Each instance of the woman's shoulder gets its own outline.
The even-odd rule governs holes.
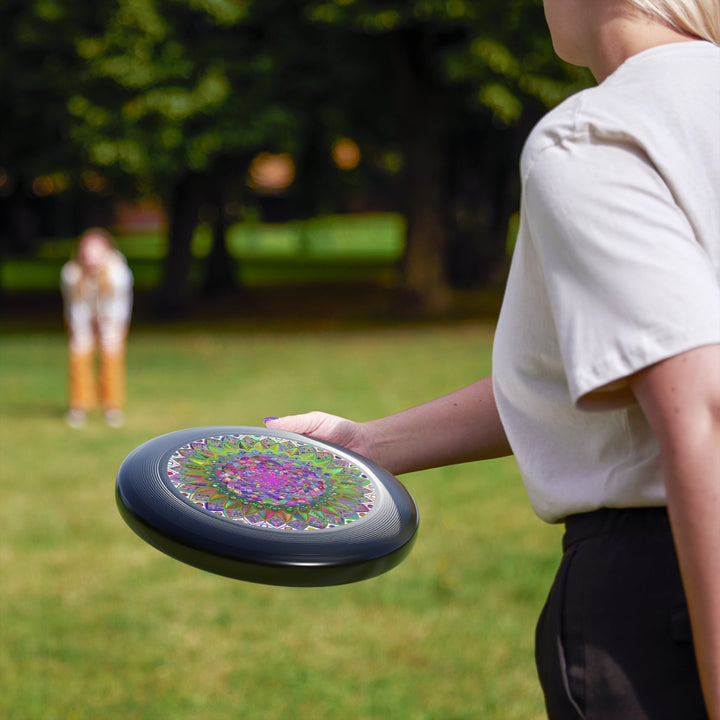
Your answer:
[[[708,62],[720,68],[720,48],[705,42],[691,42],[653,48],[630,58],[602,83],[573,95],[547,113],[532,130],[526,142],[522,159],[522,177],[526,177],[539,158],[550,149],[593,144],[600,146],[604,143],[631,145],[649,157],[673,151],[673,143],[677,138],[691,136],[696,144],[708,144],[702,139],[707,136],[708,142],[716,141],[718,119],[720,115],[720,73],[706,73]]]
[[[524,145],[521,161],[521,172],[523,179],[527,176],[539,157],[547,150],[560,146],[577,135],[578,119],[587,103],[588,96],[599,88],[588,88],[571,96],[544,115],[531,131]]]
[[[634,137],[642,135],[643,115],[652,115],[655,111],[645,98],[629,98],[626,89],[604,83],[583,90],[571,96],[547,113],[534,127],[526,141],[522,158],[522,174],[524,178],[543,154],[554,148],[567,150],[574,146],[607,141],[624,141],[634,142]]]

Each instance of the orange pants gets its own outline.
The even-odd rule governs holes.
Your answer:
[[[87,412],[99,401],[103,410],[119,410],[123,408],[125,400],[125,345],[110,352],[101,349],[99,367],[99,387],[96,383],[95,362],[95,351],[78,352],[71,349],[69,355],[69,408]]]

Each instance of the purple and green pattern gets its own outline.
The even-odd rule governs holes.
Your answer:
[[[178,449],[168,461],[168,474],[171,484],[191,502],[211,512],[237,522],[259,527],[293,530],[321,530],[346,525],[366,515],[374,506],[376,491],[369,477],[350,461],[327,450],[293,440],[253,435],[224,435],[194,441]]]

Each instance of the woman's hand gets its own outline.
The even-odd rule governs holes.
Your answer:
[[[371,450],[364,433],[362,424],[337,416],[317,411],[307,413],[276,418],[265,418],[265,424],[268,428],[293,432],[309,436],[341,446],[349,450],[370,458]]]

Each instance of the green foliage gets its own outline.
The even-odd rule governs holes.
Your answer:
[[[171,560],[137,539],[118,516],[113,495],[116,470],[129,451],[150,437],[182,427],[219,424],[258,424],[263,416],[320,407],[363,419],[398,409],[471,381],[490,368],[491,329],[483,326],[273,335],[271,320],[255,331],[249,326],[239,333],[153,333],[137,328],[130,336],[128,424],[120,430],[108,430],[96,415],[81,432],[63,424],[65,342],[60,334],[4,336],[0,358],[0,431],[3,441],[0,565],[3,581],[0,593],[0,715],[15,720],[157,720],[225,720],[229,718],[319,720],[342,717],[358,720],[541,720],[544,716],[532,658],[532,631],[559,553],[558,531],[533,518],[512,459],[460,466],[404,477],[420,507],[421,525],[417,543],[404,563],[386,575],[360,584],[324,589],[285,589],[246,584],[206,574]]]
[[[88,36],[78,43],[78,52],[89,63],[85,92],[71,99],[68,107],[76,119],[75,137],[95,164],[110,169],[118,167],[126,173],[167,182],[186,169],[204,170],[215,156],[256,150],[266,144],[277,144],[277,137],[286,136],[294,121],[292,114],[272,97],[272,81],[277,70],[275,61],[246,21],[251,3],[187,0],[120,0],[99,34]]]
[[[21,0],[6,0],[0,10],[0,168],[29,175],[54,172],[77,166],[76,150],[64,142],[69,130],[69,119],[64,107],[67,96],[78,85],[81,62],[74,50],[74,42],[83,30],[83,19],[76,4],[67,4],[54,0],[38,0],[26,3]]]
[[[436,84],[444,88],[453,113],[463,106],[488,111],[502,124],[518,122],[531,98],[549,106],[588,82],[587,75],[565,66],[554,58],[537,0],[515,0],[500,4],[472,3],[465,0],[421,0],[378,3],[359,0],[101,0],[91,5],[44,0],[30,3],[8,0],[0,12],[0,66],[3,75],[0,113],[0,166],[32,168],[48,172],[87,162],[107,171],[143,176],[165,182],[185,169],[203,170],[218,156],[269,150],[298,151],[306,141],[309,123],[324,125],[330,138],[350,129],[381,141],[397,89],[386,43],[377,41],[421,30],[423,39],[418,49]],[[398,137],[404,131],[396,126],[389,135]]]
[[[431,56],[437,81],[451,86],[458,84],[468,93],[470,103],[490,111],[498,122],[507,125],[517,122],[525,111],[528,99],[535,99],[548,108],[589,83],[588,74],[565,65],[554,56],[542,13],[542,3],[537,0],[515,0],[503,3],[473,3],[462,0],[420,0],[383,3],[379,10],[373,2],[358,0],[308,2],[307,15],[316,22],[353,27],[364,33],[389,34],[420,26],[427,28],[428,34],[435,37],[435,43],[427,43],[424,49],[435,54]]]

